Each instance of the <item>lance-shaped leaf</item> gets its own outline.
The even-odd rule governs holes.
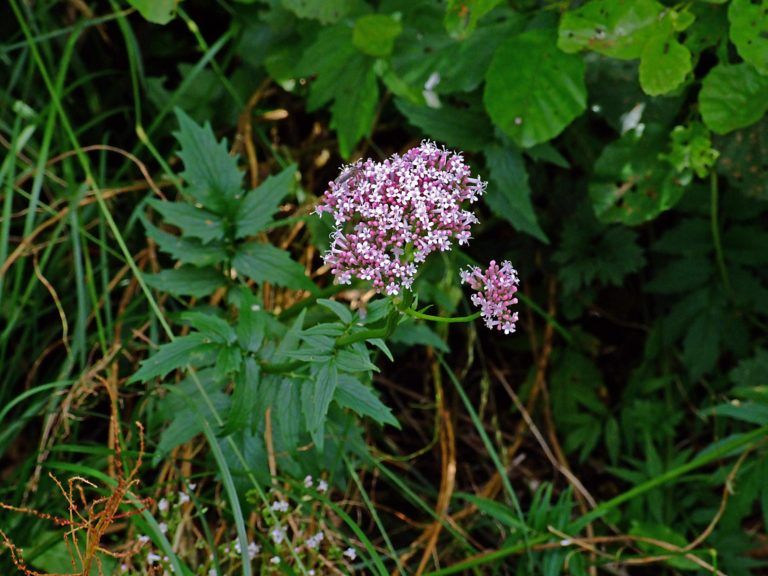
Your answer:
[[[293,189],[295,183],[296,165],[291,165],[280,173],[269,177],[257,188],[248,192],[242,201],[236,215],[236,239],[254,235],[265,229],[268,224],[272,222],[272,216],[277,211],[279,204]]]
[[[198,238],[205,243],[223,238],[225,233],[224,222],[218,215],[185,202],[172,202],[153,199],[148,201],[151,206],[161,214],[165,222],[180,229],[184,237]]]
[[[146,218],[142,218],[148,237],[155,241],[161,250],[169,254],[182,263],[203,267],[221,263],[228,257],[223,245],[216,241],[206,244],[195,238],[186,238],[176,236],[161,230],[150,223]]]
[[[302,405],[307,428],[319,451],[322,452],[324,443],[325,420],[330,403],[334,396],[338,383],[338,373],[335,361],[331,361],[314,364],[311,378],[303,382],[301,391]]]
[[[220,272],[213,268],[207,267],[199,268],[192,266],[183,266],[179,268],[164,270],[156,274],[145,275],[146,283],[152,287],[176,296],[190,296],[198,298],[212,294],[215,290],[225,284],[225,279]]]
[[[146,381],[157,376],[162,377],[176,369],[187,365],[198,366],[212,363],[221,345],[212,341],[210,336],[196,332],[185,336],[178,337],[173,341],[161,346],[157,352],[148,359],[143,361],[139,370],[130,378],[129,382]]]
[[[296,289],[314,290],[315,286],[305,274],[303,266],[291,259],[290,253],[268,244],[264,244],[253,242],[247,242],[239,247],[233,260],[233,266],[240,273],[259,283],[267,282],[278,285]]]
[[[381,425],[388,424],[400,429],[400,425],[389,408],[382,403],[370,387],[361,383],[354,377],[347,375],[340,375],[338,379],[338,385],[335,391],[334,399],[340,406],[350,409],[361,416],[371,418]]]

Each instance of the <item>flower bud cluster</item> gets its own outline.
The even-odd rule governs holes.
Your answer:
[[[396,154],[382,162],[360,161],[347,167],[339,178],[331,183],[316,210],[318,214],[329,213],[336,221],[330,249],[324,257],[339,284],[349,284],[353,276],[371,282],[375,290],[394,296],[411,287],[419,265],[433,252],[449,250],[455,242],[462,246],[470,240],[470,227],[478,221],[473,213],[462,208],[462,202],[473,203],[485,192],[486,183],[472,176],[461,155],[439,147],[429,140],[401,155]]]
[[[492,260],[484,272],[478,267],[472,266],[460,272],[462,281],[468,284],[475,292],[471,297],[472,303],[478,307],[487,327],[491,329],[497,329],[507,334],[515,332],[515,324],[518,319],[518,313],[511,311],[510,307],[518,302],[515,294],[518,289],[519,280],[516,272],[509,261],[503,261],[500,267]]]

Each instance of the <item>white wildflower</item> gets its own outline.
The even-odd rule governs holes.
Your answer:
[[[274,543],[279,545],[285,540],[286,536],[286,529],[280,526],[276,526],[270,533],[270,535]]]
[[[166,498],[162,498],[158,503],[158,510],[161,512],[165,512],[168,510],[169,506],[168,500]]]
[[[178,491],[178,498],[179,500],[178,505],[182,505],[185,504],[190,501],[190,497],[184,492],[180,491],[179,493]]]
[[[324,538],[324,533],[321,531],[308,539],[306,543],[307,547],[311,549],[317,548],[321,542]]]
[[[356,559],[356,552],[353,547],[348,547],[342,554],[350,560],[353,561]]]
[[[325,480],[321,479],[318,483],[317,488],[318,492],[323,493],[327,492],[328,488],[328,484]]]
[[[280,564],[281,561],[279,557],[277,556],[275,556],[270,559],[270,563],[274,564],[275,565]]]
[[[288,511],[289,505],[287,501],[281,501],[279,500],[274,502],[271,506],[271,510],[273,511],[286,512]]]
[[[307,475],[304,480],[304,486],[307,488],[311,488],[313,485],[313,479],[311,475]]]

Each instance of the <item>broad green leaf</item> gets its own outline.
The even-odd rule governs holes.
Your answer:
[[[259,350],[264,340],[266,325],[265,312],[263,312],[248,288],[243,288],[240,304],[240,311],[236,330],[238,341],[243,350],[250,352],[255,352]]]
[[[72,574],[74,570],[78,575],[99,576],[105,574],[119,573],[118,560],[102,552],[96,552],[91,562],[89,570],[85,572],[82,561],[86,554],[87,543],[84,537],[76,540],[71,537],[63,538],[61,534],[55,533],[35,532],[34,546],[24,546],[24,553],[25,559],[29,559],[31,566],[47,573],[58,574]],[[79,550],[75,551],[75,545]]]
[[[730,372],[729,376],[731,381],[742,389],[755,391],[758,390],[762,393],[758,396],[768,400],[768,366],[768,352],[764,349],[758,349],[752,358],[741,360],[737,366]]]
[[[350,324],[353,318],[352,313],[348,306],[337,301],[326,299],[318,299],[316,303],[330,310],[345,324]]]
[[[180,229],[184,237],[191,237],[198,238],[205,243],[215,240],[221,240],[224,236],[224,222],[219,216],[208,211],[197,207],[185,202],[173,202],[151,199],[147,202],[161,214],[165,222]]]
[[[370,355],[364,344],[360,343],[359,344],[345,349],[339,350],[336,354],[336,363],[339,371],[350,373],[379,371],[378,367],[370,361]]]
[[[202,268],[187,265],[179,268],[164,270],[158,273],[144,276],[145,280],[149,286],[176,296],[190,296],[198,298],[210,295],[217,289],[225,284],[225,279],[217,269],[208,267]]]
[[[176,6],[178,0],[128,0],[128,3],[138,10],[143,17],[148,21],[157,24],[163,25],[169,23],[175,16]]]
[[[235,342],[236,336],[234,328],[224,319],[211,313],[195,311],[189,311],[181,314],[181,320],[188,323],[191,326],[204,335],[208,336],[211,340],[225,344],[230,344]]]
[[[651,96],[656,96],[670,92],[681,86],[692,69],[691,54],[687,47],[680,43],[672,36],[665,34],[659,34],[650,38],[643,49],[639,72],[640,83],[644,91]]]
[[[467,108],[458,108],[446,105],[436,109],[423,105],[418,105],[397,97],[395,104],[399,111],[407,118],[408,122],[422,130],[424,134],[435,140],[468,152],[480,150],[487,145],[489,139],[488,135],[492,133],[493,128],[484,110],[477,107]]]
[[[184,164],[184,170],[181,174],[187,185],[186,192],[206,208],[216,213],[223,214],[229,213],[242,195],[242,174],[238,167],[238,158],[229,154],[226,140],[217,140],[209,123],[200,126],[181,110],[177,108],[176,113],[179,122],[180,130],[174,134],[182,147],[179,154]]]
[[[142,218],[148,236],[155,242],[161,250],[169,254],[179,261],[185,264],[190,264],[200,267],[204,267],[222,263],[227,257],[227,253],[223,245],[217,242],[213,242],[206,244],[195,238],[186,238],[176,236],[161,230]]]
[[[386,57],[392,52],[396,38],[402,33],[402,23],[393,16],[382,14],[368,14],[360,17],[355,21],[353,32],[353,43],[362,53],[376,57]]]
[[[242,351],[238,346],[228,345],[224,345],[220,347],[216,360],[216,367],[222,374],[229,375],[239,372],[242,368]]]
[[[550,242],[538,223],[531,199],[531,191],[528,180],[528,176],[523,158],[519,151],[508,146],[493,145],[485,149],[486,160],[490,171],[490,181],[484,200],[495,214],[511,223],[515,229],[528,234],[545,243]]]
[[[705,124],[715,133],[724,134],[740,128],[748,127],[758,121],[768,109],[768,77],[763,77],[747,62],[734,65],[720,64],[712,69],[702,82],[702,86],[699,96],[700,111]]]
[[[312,377],[302,383],[301,395],[303,411],[308,430],[319,451],[322,452],[324,444],[324,437],[325,421],[330,403],[334,396],[338,383],[339,378],[335,361],[331,360],[315,366]]]
[[[502,3],[502,0],[448,0],[446,8],[446,12],[444,21],[446,29],[451,36],[458,39],[463,39],[473,33],[480,19],[498,5]]]
[[[244,363],[244,370],[240,370],[234,379],[234,391],[232,395],[232,401],[221,436],[223,437],[245,428],[249,423],[255,407],[261,375],[259,366],[254,358],[247,358]]]
[[[281,4],[300,18],[316,20],[323,24],[330,24],[336,22],[348,14],[354,4],[353,0],[281,0]]]
[[[370,135],[372,129],[379,97],[378,84],[375,72],[370,61],[362,56],[349,61],[345,68],[345,76],[331,108],[331,127],[337,130],[339,150],[342,157],[346,159],[350,158],[355,147],[362,138]]]
[[[756,68],[761,74],[768,75],[768,0],[732,0],[728,10],[728,16],[730,23],[730,38],[736,47],[739,54],[744,60]]]
[[[338,384],[334,396],[334,401],[342,407],[350,409],[361,416],[371,418],[381,425],[388,424],[400,429],[400,424],[392,414],[391,410],[380,401],[371,388],[359,382],[356,378],[346,375],[339,375]]]
[[[647,125],[641,137],[635,131],[631,131],[606,147],[595,164],[592,178],[589,184],[589,192],[597,218],[606,222],[620,222],[630,225],[636,225],[652,219],[675,205],[683,195],[685,189],[670,166],[665,170],[658,160],[659,151],[666,149],[666,131],[658,125]]]
[[[575,10],[566,11],[560,22],[558,38],[558,47],[566,52],[572,53],[587,49],[618,59],[634,59],[640,57],[647,41],[657,32],[660,24],[659,18],[665,7],[655,0],[591,0]]]
[[[726,177],[729,183],[737,190],[748,197],[760,200],[768,200],[768,164],[764,160],[768,155],[768,117],[764,117],[759,122],[715,139],[714,145],[720,152],[720,157],[716,167],[718,172]]]
[[[293,260],[289,253],[269,244],[264,244],[253,242],[247,242],[238,248],[232,263],[235,270],[260,284],[265,282],[290,288],[299,289],[314,290],[315,286],[306,275],[303,266]]]
[[[171,342],[162,345],[157,352],[147,359],[142,361],[140,369],[129,379],[129,383],[149,380],[155,377],[163,377],[170,372],[178,368],[188,365],[199,365],[211,362],[221,345],[213,342],[210,337],[200,333],[192,333],[185,336],[178,337]]]
[[[272,216],[277,210],[282,199],[292,191],[295,185],[296,165],[291,165],[276,175],[270,176],[257,188],[248,192],[239,207],[235,218],[236,232],[236,239],[254,235],[263,230],[272,220]]]
[[[498,47],[487,71],[484,101],[492,121],[523,147],[530,147],[553,138],[562,132],[586,108],[586,89],[584,79],[584,64],[580,56],[564,53],[556,47],[553,31],[546,29],[534,29],[511,38]]]

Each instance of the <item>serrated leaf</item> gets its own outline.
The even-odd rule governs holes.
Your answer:
[[[147,219],[141,218],[146,230],[147,236],[153,240],[163,252],[170,254],[173,258],[184,264],[190,264],[200,267],[205,267],[221,263],[227,258],[227,253],[223,245],[217,242],[212,242],[204,245],[199,239],[179,237],[161,230],[153,225]]]
[[[189,266],[183,266],[176,269],[164,270],[156,274],[148,274],[143,277],[148,285],[158,290],[177,296],[190,296],[198,298],[210,295],[217,289],[225,284],[225,279],[217,269],[208,267],[200,268]]]
[[[237,157],[229,155],[226,140],[217,140],[209,123],[200,126],[179,108],[175,110],[180,130],[174,133],[181,146],[179,154],[184,164],[184,170],[181,174],[187,185],[186,192],[206,208],[218,214],[227,214],[242,196],[242,173],[238,168]]]
[[[340,350],[336,354],[336,364],[339,371],[350,373],[362,372],[379,371],[378,367],[370,361],[370,354],[363,344]]]
[[[252,242],[247,242],[238,248],[232,263],[234,268],[240,273],[260,284],[265,282],[296,289],[314,290],[315,286],[305,274],[303,267],[292,259],[289,253],[271,245]]]
[[[219,216],[208,211],[194,206],[185,202],[173,202],[151,199],[147,202],[161,214],[165,222],[181,229],[183,237],[192,238],[198,238],[205,243],[215,240],[221,240],[224,236],[224,222]]]
[[[171,21],[175,16],[177,0],[128,0],[128,3],[138,10],[141,15],[148,21],[157,24],[164,25]]]
[[[238,342],[243,349],[250,352],[255,352],[259,350],[264,339],[266,327],[265,313],[260,308],[253,297],[249,289],[245,288],[242,291],[239,316],[236,330]]]
[[[400,429],[400,424],[392,414],[391,410],[381,402],[370,387],[363,384],[353,377],[346,375],[339,375],[338,384],[334,396],[334,401],[342,407],[350,409],[361,416],[371,418],[381,425],[388,424]]]
[[[768,117],[764,117],[759,122],[743,129],[737,130],[715,140],[715,146],[720,152],[720,158],[716,165],[717,172],[726,177],[731,185],[745,196],[761,200],[768,200],[768,163],[763,161],[768,155]]]
[[[156,353],[146,360],[142,361],[140,369],[129,379],[129,383],[149,380],[155,377],[163,377],[175,369],[188,365],[199,365],[211,362],[222,345],[212,342],[209,337],[200,333],[192,333],[185,336],[178,337],[174,340],[161,346]]]
[[[361,57],[348,62],[345,68],[345,76],[331,108],[331,127],[337,131],[340,156],[346,159],[350,158],[355,146],[364,137],[369,135],[372,129],[379,97],[378,84],[372,63]]]
[[[348,14],[353,5],[353,0],[281,0],[281,5],[301,18],[316,20],[323,24],[328,24],[336,22]]]
[[[681,86],[692,69],[692,62],[690,50],[671,36],[666,34],[659,34],[650,38],[643,49],[639,71],[640,82],[645,93],[654,96],[665,94],[674,90]]]
[[[683,360],[688,368],[693,379],[697,379],[703,375],[710,372],[715,366],[720,354],[720,349],[723,321],[722,309],[717,306],[710,306],[695,317],[689,327],[683,341]]]
[[[730,37],[740,56],[758,70],[761,74],[768,75],[768,0],[732,0],[728,10],[728,16],[730,23]]]
[[[699,98],[700,111],[705,124],[716,134],[725,134],[734,130],[752,125],[762,117],[768,109],[768,77],[763,77],[750,65],[746,63],[731,65],[721,63],[712,69],[703,80]]]
[[[524,148],[552,139],[563,131],[586,107],[586,89],[584,79],[584,64],[581,57],[560,51],[555,44],[554,31],[546,29],[533,29],[511,38],[498,47],[487,71],[484,101],[489,114],[494,123]]]
[[[667,130],[657,125],[647,125],[641,137],[634,131],[628,132],[618,140],[606,146],[595,164],[593,174],[589,184],[589,192],[597,218],[606,222],[621,222],[628,225],[637,225],[652,219],[675,205],[681,198],[685,189],[670,166],[664,169],[658,160],[659,151],[666,149]]]
[[[234,380],[234,390],[230,409],[224,426],[220,433],[221,438],[247,427],[253,413],[260,382],[260,368],[254,358],[246,358],[244,364],[244,369],[239,371]]]
[[[409,123],[419,128],[429,137],[446,144],[467,151],[479,151],[488,144],[488,136],[492,131],[492,126],[484,111],[476,108],[466,109],[445,105],[440,108],[432,108],[427,106],[414,104],[397,97],[395,104],[399,111],[405,116]]]
[[[715,271],[712,266],[710,259],[699,257],[694,257],[677,260],[659,270],[651,281],[645,284],[645,290],[652,293],[671,294],[689,292],[698,288],[710,282]]]
[[[231,375],[240,371],[242,367],[242,351],[238,346],[226,345],[220,348],[216,360],[216,367],[222,374]]]
[[[215,341],[228,344],[235,342],[236,338],[235,330],[227,321],[222,318],[210,313],[194,311],[189,311],[181,314],[181,319],[189,324],[198,331]]]
[[[326,299],[318,299],[316,303],[332,311],[344,324],[348,324],[352,322],[352,313],[348,306],[337,301]]]
[[[660,16],[665,7],[654,0],[591,0],[575,10],[566,11],[560,22],[558,38],[558,47],[566,52],[576,52],[587,49],[618,59],[632,59],[640,57],[647,41],[658,31]]]
[[[291,192],[295,184],[296,165],[291,165],[276,175],[270,176],[257,188],[248,192],[239,207],[235,218],[236,232],[236,239],[254,235],[263,230],[272,221],[272,217],[283,198]]]
[[[511,223],[515,229],[528,234],[545,243],[549,243],[549,239],[543,231],[538,223],[531,199],[531,191],[528,180],[528,176],[523,158],[519,151],[512,148],[495,145],[485,148],[486,159],[490,173],[490,180],[485,200],[495,214]]]
[[[362,53],[376,57],[386,57],[392,52],[396,38],[402,33],[402,25],[400,21],[391,15],[381,14],[366,14],[356,19],[353,31],[353,43]]]
[[[301,391],[302,405],[307,428],[318,450],[322,452],[324,445],[324,435],[325,421],[330,403],[334,396],[338,383],[338,374],[335,361],[331,360],[314,366],[313,377],[303,382]]]

